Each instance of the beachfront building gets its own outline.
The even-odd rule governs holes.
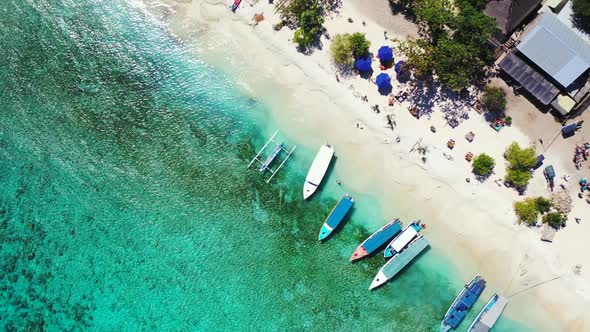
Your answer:
[[[490,43],[495,50],[496,57],[512,45],[510,42],[512,34],[536,16],[538,10],[540,9],[542,0],[491,0],[486,3],[484,13],[488,16],[493,17],[496,21],[498,31],[493,34]],[[512,41],[516,40],[514,35]]]
[[[518,87],[523,89],[539,103],[543,108],[552,109],[563,115],[573,111],[584,110],[590,102],[590,83],[588,79],[588,74],[590,66],[590,43],[570,25],[548,9],[542,11],[534,21],[529,24],[516,45],[499,63],[499,67],[511,78]]]

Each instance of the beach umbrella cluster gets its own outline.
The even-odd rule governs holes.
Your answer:
[[[389,62],[393,60],[393,51],[391,47],[387,46],[382,46],[378,51],[378,56],[382,63],[383,62]]]
[[[376,80],[375,82],[379,89],[379,90],[391,88],[391,80],[390,76],[386,73],[379,73],[381,74],[377,75]]]
[[[366,72],[371,70],[372,68],[371,66],[372,62],[371,58],[367,56],[366,56],[364,57],[363,57],[356,59],[355,64],[355,68],[360,72]]]

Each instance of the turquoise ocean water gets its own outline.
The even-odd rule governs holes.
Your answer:
[[[299,148],[285,171],[269,186],[257,172],[244,167],[273,126],[264,120],[269,110],[255,100],[237,94],[230,76],[199,61],[138,7],[127,1],[7,0],[0,3],[0,211],[0,330],[95,330],[99,331],[140,330],[356,330],[433,331],[463,282],[435,247],[424,255],[391,284],[371,293],[367,288],[383,260],[378,255],[354,265],[347,262],[351,252],[370,231],[360,226],[365,218],[380,218],[375,198],[358,195],[359,205],[342,231],[323,245],[315,240],[323,219],[346,188],[330,186],[309,202],[300,201],[303,176],[315,152]],[[495,331],[522,331],[526,328],[504,318]]]

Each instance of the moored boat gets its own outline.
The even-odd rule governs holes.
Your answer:
[[[284,146],[284,143],[279,143],[273,151],[268,157],[261,165],[259,169],[260,172],[262,172],[266,170],[272,162],[278,155],[280,153]]]
[[[334,154],[334,149],[330,145],[326,144],[321,147],[316,156],[310,168],[306,177],[303,189],[303,198],[306,199],[314,193],[321,182],[330,164],[332,158]]]
[[[418,255],[429,246],[428,240],[421,235],[419,235],[403,249],[392,257],[379,271],[372,282],[369,288],[370,290],[382,285],[392,278],[398,273]]]
[[[446,313],[441,323],[440,331],[445,332],[458,327],[467,314],[468,312],[475,303],[485,288],[486,282],[480,275],[476,275],[463,289],[455,299]]]
[[[467,331],[470,332],[488,332],[494,325],[501,315],[504,309],[508,302],[508,298],[502,296],[495,293],[483,309],[479,313]]]
[[[402,225],[400,219],[395,219],[381,228],[370,236],[358,246],[351,256],[349,261],[354,261],[364,257],[372,253],[379,248],[389,241],[397,234],[401,231]]]
[[[405,227],[403,231],[392,240],[384,250],[384,257],[387,258],[391,257],[404,248],[417,234],[421,229],[421,225],[420,227],[419,221],[414,221]]]
[[[351,195],[345,194],[334,207],[326,219],[320,231],[318,239],[321,241],[327,238],[338,226],[352,207],[354,200]]]

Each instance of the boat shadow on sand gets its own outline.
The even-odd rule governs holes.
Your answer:
[[[378,286],[370,291],[374,291],[383,287],[397,280],[406,270],[410,268],[425,254],[431,250],[431,246],[429,245],[428,247],[423,250],[413,259],[397,273],[394,277],[390,279],[386,282]],[[386,259],[385,262],[386,262],[390,261]]]

